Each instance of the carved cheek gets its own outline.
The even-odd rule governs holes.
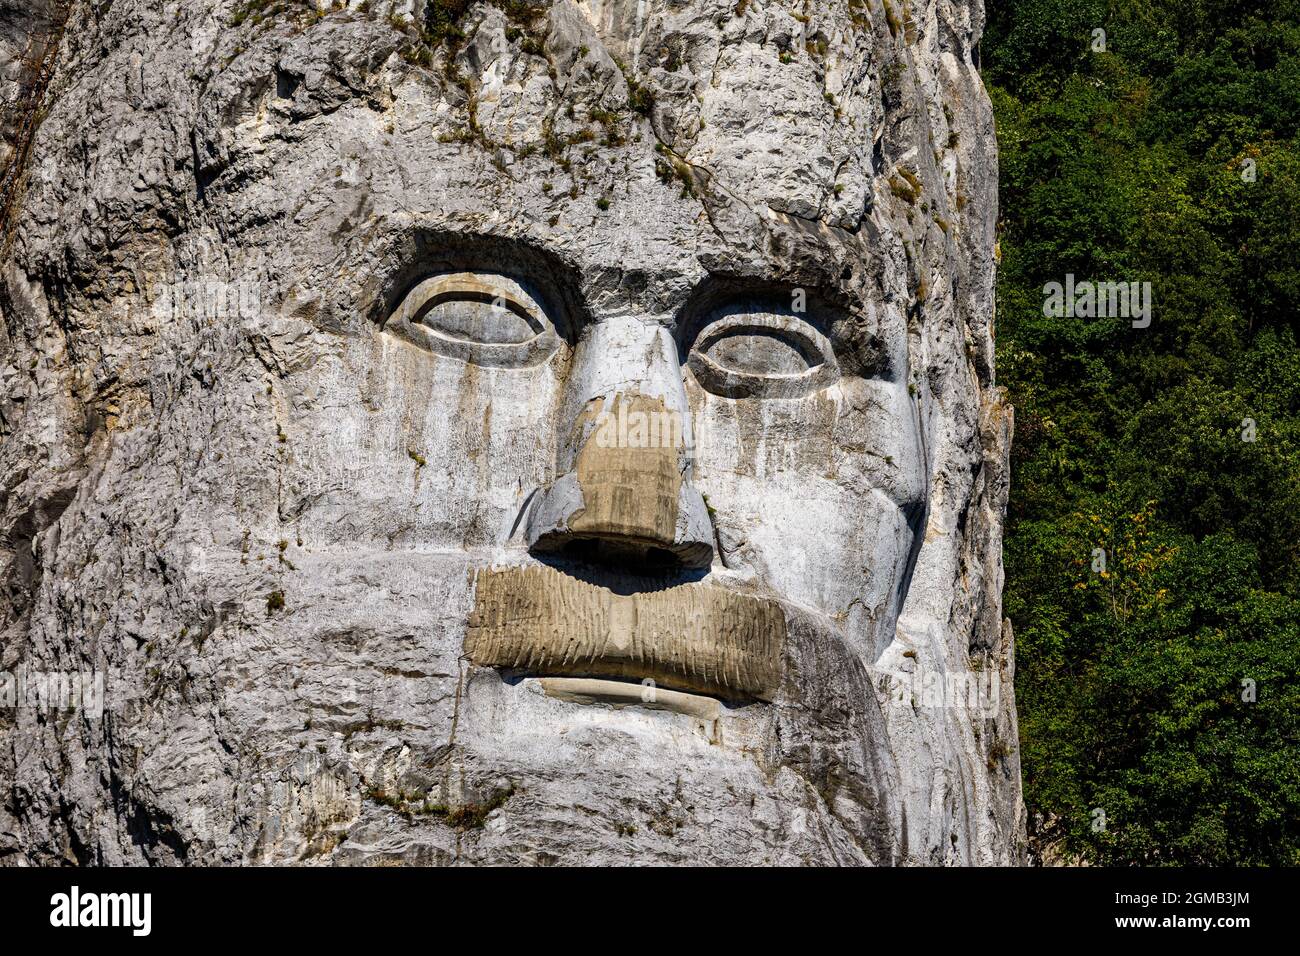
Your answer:
[[[737,401],[716,396],[695,385],[688,386],[694,410],[697,444],[696,481],[712,508],[723,563],[738,573],[754,576],[778,595],[843,619],[859,606],[887,610],[897,599],[894,591],[904,575],[914,541],[916,516],[924,510],[924,470],[917,427],[903,387],[893,383],[846,380],[823,393],[797,400]]]

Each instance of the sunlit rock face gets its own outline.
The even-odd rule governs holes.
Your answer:
[[[356,3],[315,16],[305,5],[119,2],[71,23],[3,255],[2,670],[102,675],[103,714],[17,702],[0,711],[0,862],[1000,864],[1019,860],[1022,827],[1010,629],[1001,620],[1001,531],[1012,415],[992,381],[996,153],[989,107],[975,67],[984,10],[978,1],[760,2]]]

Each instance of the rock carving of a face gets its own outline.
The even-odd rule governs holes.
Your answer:
[[[82,65],[43,127],[7,281],[16,314],[61,317],[60,357],[33,403],[57,412],[70,444],[57,523],[37,520],[36,601],[18,612],[46,647],[76,647],[120,680],[111,746],[132,756],[116,769],[163,837],[133,844],[110,826],[78,837],[108,859],[411,861],[982,862],[1013,855],[1019,785],[986,751],[1014,729],[998,552],[1009,413],[992,387],[990,322],[996,169],[988,107],[972,59],[983,18],[978,2],[687,0],[486,3],[378,2],[310,14],[240,18],[241,3],[188,4],[165,17],[114,5],[74,53]],[[1005,674],[1001,699],[983,711],[918,705],[909,680],[979,669]],[[75,746],[86,754],[103,753],[106,731],[90,727]],[[91,183],[68,179],[66,158],[86,154]],[[68,236],[43,225],[69,216],[84,224]]]

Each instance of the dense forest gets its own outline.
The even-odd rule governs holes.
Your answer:
[[[1018,410],[1006,544],[1006,611],[1016,630],[1023,769],[1032,848],[1045,859],[1106,864],[1300,865],[1300,347],[1300,0],[990,0],[981,62],[996,114],[1001,157],[999,375]],[[1150,282],[1151,322],[1045,308],[1049,282]]]

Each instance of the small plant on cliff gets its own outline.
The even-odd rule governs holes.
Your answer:
[[[482,802],[468,802],[452,807],[431,801],[422,793],[402,790],[390,791],[380,788],[371,788],[366,795],[372,801],[391,808],[409,820],[419,816],[440,818],[449,826],[461,831],[483,827],[491,813],[501,807],[517,790],[512,783],[506,787],[495,790]]]

